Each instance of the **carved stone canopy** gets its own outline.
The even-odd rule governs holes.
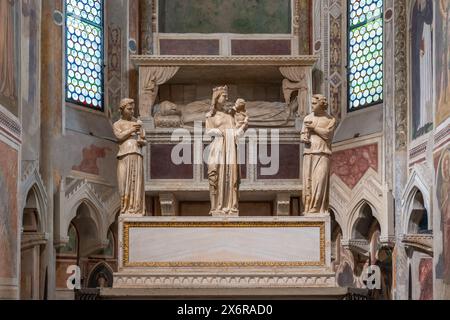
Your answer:
[[[281,84],[283,80],[290,81],[283,86],[286,103],[289,104],[291,92],[304,89],[303,81],[307,83],[307,96],[312,93],[312,85],[311,81],[312,69],[318,58],[312,55],[296,56],[165,56],[143,55],[132,55],[131,60],[139,70],[139,107],[140,115],[151,123],[159,86],[163,84],[212,84],[210,85],[249,83],[256,84],[260,83],[269,84]]]
[[[278,68],[283,67],[294,66],[305,67],[312,67],[317,60],[317,56],[213,56],[162,56],[132,55],[131,60],[139,69],[151,67],[179,67],[179,69],[173,77],[166,82],[169,83],[189,83],[193,84],[198,83],[233,83],[246,81],[259,82],[282,82],[283,76]]]

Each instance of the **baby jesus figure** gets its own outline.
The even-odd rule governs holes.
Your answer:
[[[246,111],[246,103],[244,99],[237,99],[232,109],[234,114],[235,125],[237,130],[237,135],[239,136],[245,132],[247,130],[248,126],[249,118]]]

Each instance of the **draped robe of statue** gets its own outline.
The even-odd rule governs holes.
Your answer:
[[[210,145],[208,160],[208,178],[210,187],[211,211],[211,215],[221,215],[225,214],[238,215],[238,189],[240,180],[239,173],[239,167],[237,161],[237,148],[235,122],[232,115],[221,111],[216,111],[214,115],[206,118],[206,133],[214,138]]]
[[[120,214],[134,214],[145,215],[145,199],[144,180],[143,159],[142,148],[138,143],[138,136],[135,134],[128,135],[127,131],[133,128],[133,125],[137,124],[136,119],[129,121],[121,119],[114,124],[114,133],[119,141],[119,151],[117,155],[118,163],[117,171],[118,179],[118,187],[121,200],[121,209]]]
[[[305,145],[303,157],[303,192],[302,194],[305,213],[324,213],[328,212],[329,202],[329,179],[331,163],[331,145],[336,124],[335,118],[325,113],[317,117],[313,112],[304,118],[304,123],[310,120],[316,129],[312,130],[307,130],[304,125],[301,133],[303,137],[311,142]]]

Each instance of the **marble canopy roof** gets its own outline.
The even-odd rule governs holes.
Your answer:
[[[195,83],[216,82],[219,80],[224,83],[247,82],[261,82],[268,83],[281,81],[283,78],[279,71],[279,67],[294,66],[308,67],[312,68],[319,58],[313,55],[281,56],[217,56],[169,56],[139,55],[132,55],[131,60],[136,67],[180,67],[179,71],[166,83]]]

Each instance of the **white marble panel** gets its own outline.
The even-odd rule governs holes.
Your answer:
[[[130,264],[166,262],[184,263],[195,262],[206,263],[215,262],[236,262],[240,263],[257,262],[268,263],[272,262],[291,263],[321,263],[321,231],[319,226],[271,227],[235,227],[231,226],[223,227],[218,226],[210,227],[154,227],[148,226],[129,226],[128,260]]]

